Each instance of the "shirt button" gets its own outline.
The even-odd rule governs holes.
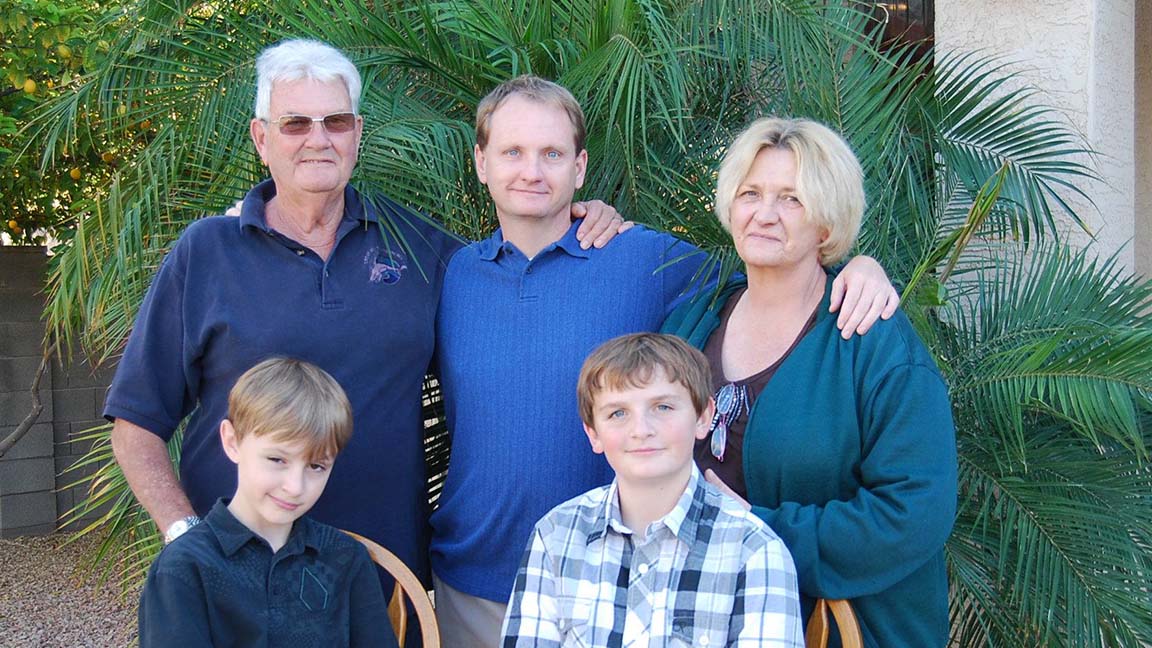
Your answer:
[[[648,572],[649,568],[648,564],[642,563],[637,568],[638,573],[642,576]]]
[[[709,638],[706,636],[701,636],[698,641],[699,645],[704,646],[708,646],[709,644]]]
[[[298,249],[297,248],[296,253],[298,256],[304,256],[305,254],[305,250],[303,249]]]

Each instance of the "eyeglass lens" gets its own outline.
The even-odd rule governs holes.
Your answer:
[[[716,410],[711,425],[711,436],[710,448],[711,452],[716,459],[723,462],[726,449],[729,426],[736,420],[747,407],[747,389],[745,385],[738,385],[734,383],[727,383],[719,388],[714,395]]]
[[[314,122],[320,122],[328,133],[347,133],[355,128],[356,118],[355,113],[347,112],[330,114],[322,117],[314,117],[303,115],[284,115],[277,120],[281,133],[288,135],[302,135],[310,133]]]

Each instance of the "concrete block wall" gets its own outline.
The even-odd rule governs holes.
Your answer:
[[[87,362],[78,357],[66,367],[54,362],[52,369],[53,381],[52,391],[54,414],[52,426],[55,449],[56,497],[57,512],[62,521],[85,496],[87,481],[97,469],[95,465],[69,470],[91,448],[92,442],[77,439],[85,432],[106,424],[101,415],[105,394],[114,372],[114,367],[103,367],[94,372]],[[100,511],[91,511],[64,528],[68,530],[76,529],[98,515]]]
[[[100,414],[104,394],[112,372],[110,368],[95,373],[83,362],[63,367],[55,360],[40,381],[40,398],[44,408],[33,427],[0,461],[0,537],[47,534],[56,530],[59,517],[71,509],[83,496],[83,487],[66,488],[93,471],[92,467],[81,473],[65,472],[85,451],[85,445],[74,440],[74,433],[103,423]],[[41,320],[44,304],[42,289],[47,260],[43,247],[0,247],[0,439],[6,438],[31,410],[32,400],[30,389],[41,361],[41,349],[45,329]]]

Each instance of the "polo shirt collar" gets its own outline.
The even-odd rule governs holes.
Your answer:
[[[227,507],[229,500],[220,498],[213,506],[204,520],[216,537],[225,556],[232,556],[248,543],[254,540],[268,547],[266,541],[240,522]],[[298,554],[310,547],[314,552],[320,548],[314,524],[309,518],[301,517],[294,523],[288,539],[280,551],[286,554]]]
[[[706,491],[702,483],[702,476],[693,462],[689,480],[684,491],[672,510],[653,524],[663,524],[680,540],[690,545],[694,542],[703,510]],[[593,524],[587,539],[588,544],[607,534],[609,530],[621,533],[638,531],[628,528],[623,522],[619,504],[618,483],[614,478],[607,492],[604,506],[600,508],[600,514]]]
[[[589,250],[582,249],[576,235],[578,229],[582,219],[571,223],[569,228],[560,239],[542,249],[538,255],[543,254],[553,249],[559,249],[573,257],[586,259],[590,257]],[[506,245],[502,232],[502,228],[498,228],[490,237],[478,243],[478,254],[480,259],[494,262]],[[509,243],[507,245],[514,246]]]
[[[268,178],[249,190],[244,199],[241,207],[240,222],[241,227],[254,227],[267,232],[271,231],[266,220],[266,205],[277,193],[275,182]],[[343,219],[348,220],[374,222],[378,221],[376,208],[368,202],[364,201],[356,190],[349,184],[344,187],[344,199],[345,203]]]

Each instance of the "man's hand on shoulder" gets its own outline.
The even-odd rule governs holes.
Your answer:
[[[581,248],[586,250],[590,247],[602,248],[617,235],[626,231],[635,224],[631,221],[627,221],[610,205],[598,200],[583,202],[572,203],[571,212],[573,220],[583,218],[584,220],[577,231],[577,238],[580,242]]]
[[[862,255],[854,258],[843,268],[833,283],[830,299],[829,312],[840,311],[836,322],[845,340],[855,334],[864,335],[878,319],[889,319],[895,312],[900,302],[899,295],[891,283],[882,266],[873,258]]]

